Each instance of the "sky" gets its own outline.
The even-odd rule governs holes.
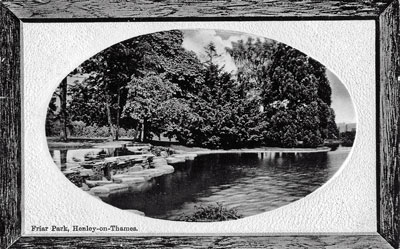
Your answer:
[[[211,42],[215,43],[217,53],[221,55],[216,62],[220,65],[228,72],[235,72],[237,69],[231,56],[226,52],[225,47],[231,47],[232,41],[237,41],[241,39],[246,40],[250,37],[255,38],[258,37],[238,32],[223,31],[217,30],[183,30],[184,34],[183,47],[188,50],[195,52],[202,61],[205,61],[204,51],[204,47]],[[356,121],[355,113],[351,98],[346,88],[337,76],[327,69],[326,74],[331,86],[332,92],[332,103],[331,107],[334,109],[336,116],[336,123],[355,123]],[[259,37],[262,41],[266,38]]]

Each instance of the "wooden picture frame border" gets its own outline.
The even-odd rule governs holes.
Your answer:
[[[344,1],[295,1],[285,0],[275,1],[225,0],[214,1],[210,0],[179,1],[171,0],[158,1],[106,0],[100,1],[90,0],[82,1],[60,0],[18,0],[0,2],[0,248],[56,248],[60,247],[79,248],[83,247],[132,248],[189,247],[222,248],[324,248],[330,246],[341,248],[399,248],[400,238],[400,86],[398,78],[400,74],[400,33],[399,0],[373,1],[350,0]],[[244,20],[374,20],[376,24],[377,108],[377,205],[377,233],[366,235],[348,234],[316,235],[243,236],[127,237],[21,237],[21,159],[22,134],[21,121],[22,116],[21,107],[23,99],[21,81],[21,32],[22,22],[112,22],[145,21],[220,20]]]

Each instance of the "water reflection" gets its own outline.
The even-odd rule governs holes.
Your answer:
[[[246,216],[257,214],[277,208],[299,199],[309,194],[326,182],[337,170],[342,164],[348,155],[350,148],[340,148],[336,151],[319,153],[247,153],[206,155],[197,157],[195,161],[175,165],[175,172],[152,180],[150,186],[140,193],[131,193],[112,197],[104,201],[114,206],[124,209],[135,209],[145,212],[146,216],[174,220],[178,219],[184,214],[188,215],[192,213],[195,205],[204,204],[213,204],[219,202],[230,208],[237,208],[239,213]]]

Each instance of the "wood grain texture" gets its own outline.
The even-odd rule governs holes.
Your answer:
[[[399,2],[395,1],[384,11],[380,17],[380,118],[380,189],[379,212],[379,233],[391,244],[396,248],[399,248],[400,234],[400,137],[400,83],[398,79],[400,66],[399,47],[400,43],[399,34]]]
[[[352,17],[377,17],[382,10],[386,7],[389,0],[382,0],[378,1],[372,0],[283,0],[194,0],[112,0],[34,0],[30,1],[22,0],[16,0],[12,1],[5,1],[4,4],[20,18],[26,21],[33,19],[40,19],[40,21],[44,21],[49,18],[54,19],[89,18],[93,19],[102,18],[118,18],[141,19],[157,18],[160,19],[168,17],[208,18],[213,17],[221,18],[244,17],[274,17],[278,18],[287,17]]]
[[[314,248],[312,249],[327,248],[332,248],[363,249],[367,248],[372,249],[388,249],[392,247],[379,235],[326,235],[324,236],[287,236],[265,237],[170,237],[98,237],[58,238],[52,237],[22,238],[10,248],[108,248],[214,248],[218,249],[235,248],[260,248],[283,249]]]
[[[14,242],[20,235],[20,215],[21,193],[21,113],[20,68],[20,22],[15,16],[0,4],[0,129],[0,229],[0,248],[4,248]]]
[[[0,248],[4,248],[20,237],[21,171],[21,123],[20,57],[19,19],[26,21],[33,20],[45,23],[48,19],[61,20],[98,19],[111,21],[119,18],[133,20],[157,18],[170,21],[180,18],[220,18],[269,17],[279,19],[283,17],[316,18],[346,17],[350,18],[365,17],[375,18],[383,12],[380,18],[380,90],[380,166],[380,210],[379,233],[395,247],[399,248],[400,232],[400,158],[399,152],[400,132],[400,85],[397,79],[400,71],[399,58],[399,9],[397,0],[387,7],[388,1],[351,0],[345,1],[301,0],[186,0],[182,1],[174,0],[36,0],[17,0],[0,3],[0,187]],[[29,238],[21,238],[11,248],[162,248],[166,247],[189,248],[383,248],[391,248],[380,235],[333,235],[331,236],[289,236],[267,237],[133,237]],[[9,8],[18,18],[11,14]]]

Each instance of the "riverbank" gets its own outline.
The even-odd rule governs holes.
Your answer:
[[[109,138],[91,138],[71,137],[68,142],[64,142],[60,141],[58,137],[48,137],[47,139],[48,145],[50,149],[58,149],[81,148],[90,148],[94,147],[99,148],[121,148],[125,146],[146,145],[151,146],[149,145],[158,146],[157,141],[150,141],[147,143],[135,143],[132,139],[126,138],[122,138],[117,141],[110,140]],[[246,148],[236,149],[211,149],[199,147],[189,147],[182,145],[178,145],[174,143],[169,144],[171,145],[161,146],[166,147],[172,150],[183,152],[204,154],[219,153],[237,153],[246,152],[250,153],[275,152],[289,153],[294,152],[302,153],[315,152],[326,152],[332,149],[326,146],[314,148],[293,148],[271,147]]]
[[[310,153],[323,152],[327,152],[332,149],[328,147],[308,148],[291,148],[271,147],[249,148],[222,150],[224,149],[209,149],[198,147],[188,147],[180,145],[171,145],[171,149],[179,153],[193,153],[201,155],[206,154],[232,153],[260,153],[267,152],[290,153]]]

